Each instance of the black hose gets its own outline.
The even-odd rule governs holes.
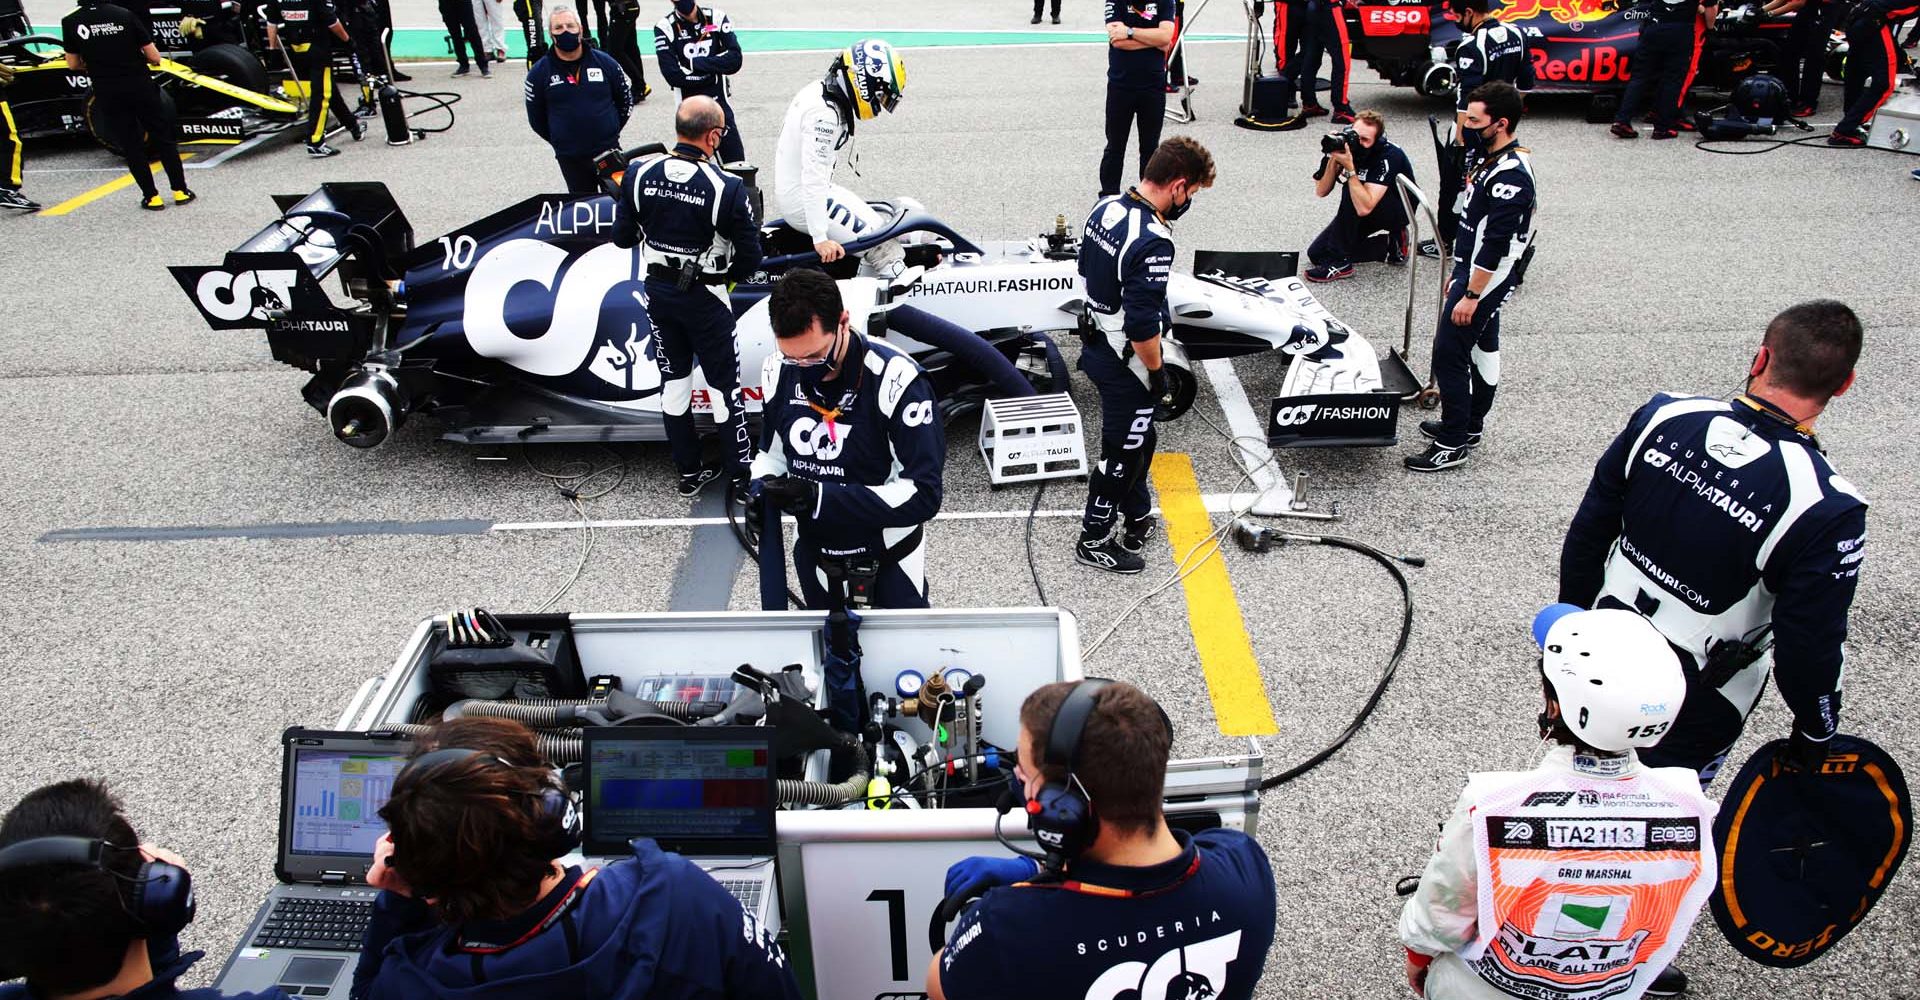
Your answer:
[[[753,529],[744,518],[736,517],[736,510],[745,508],[745,503],[737,503],[738,480],[729,478],[726,490],[726,518],[734,536],[749,558],[757,564],[760,552],[760,539],[753,535]],[[806,610],[806,602],[788,586],[786,590],[790,605],[796,609]]]
[[[463,95],[455,92],[414,92],[396,88],[396,92],[403,98],[417,98],[432,102],[434,106],[408,113],[407,117],[410,122],[413,117],[444,109],[449,118],[445,125],[436,127],[409,126],[415,133],[442,133],[451,130],[456,120],[451,105],[462,100]]]
[[[581,709],[610,707],[607,700],[527,699],[508,701],[491,701],[470,699],[453,703],[446,709],[443,718],[448,719],[477,716],[513,719],[531,727],[567,727],[580,725]],[[635,699],[638,707],[645,712],[663,715],[684,723],[716,713],[716,703],[704,702],[655,701]]]
[[[576,728],[532,730],[539,753],[546,761],[555,765],[578,763],[584,759],[584,743],[581,729]],[[381,727],[416,740],[433,732],[437,727],[429,725],[405,723]]]
[[[1025,528],[1025,545],[1026,557],[1033,583],[1035,588],[1039,606],[1044,607],[1051,606],[1041,581],[1033,546],[1034,529],[1038,510],[1048,482],[1042,479],[1037,488],[1027,518]]]
[[[1408,580],[1396,563],[1403,562],[1415,566],[1424,565],[1424,560],[1413,557],[1392,555],[1358,540],[1337,536],[1288,534],[1289,540],[1340,547],[1366,555],[1386,568],[1399,587],[1403,601],[1403,617],[1398,638],[1386,666],[1369,696],[1347,727],[1334,741],[1302,762],[1260,782],[1259,789],[1265,791],[1298,778],[1331,758],[1353,738],[1377,708],[1396,673],[1409,643],[1414,617],[1414,604]]]

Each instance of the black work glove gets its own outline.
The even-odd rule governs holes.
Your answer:
[[[1164,366],[1148,371],[1149,391],[1156,403],[1165,404],[1170,396],[1169,382]]]
[[[761,481],[761,493],[766,502],[786,513],[803,518],[810,518],[818,505],[819,485],[813,481],[783,475],[768,477]]]
[[[1816,775],[1826,758],[1831,737],[1826,740],[1815,740],[1795,726],[1786,745],[1777,755],[1778,762],[1787,769]]]

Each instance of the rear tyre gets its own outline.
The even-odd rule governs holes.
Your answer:
[[[1155,419],[1162,422],[1176,420],[1190,410],[1197,396],[1197,379],[1191,370],[1178,364],[1168,363],[1162,366],[1168,381],[1170,402],[1156,406]]]
[[[258,93],[267,93],[271,82],[266,69],[253,54],[241,46],[230,44],[214,44],[193,54],[189,61],[192,68],[197,72]]]
[[[106,130],[97,116],[97,96],[90,93],[86,100],[85,115],[88,131],[102,147],[117,156],[125,155]],[[173,96],[165,87],[160,90],[160,100],[169,117],[177,119],[177,112]],[[150,159],[156,151],[149,136],[147,152]]]

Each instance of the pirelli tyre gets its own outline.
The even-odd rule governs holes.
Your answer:
[[[198,73],[259,93],[268,93],[271,85],[268,72],[259,59],[244,47],[232,44],[214,44],[194,53],[189,60],[189,66]]]
[[[98,97],[90,93],[86,100],[85,115],[88,131],[100,145],[116,156],[124,155],[122,151],[102,128],[96,114]],[[177,117],[175,102],[170,92],[164,86],[160,91],[160,101],[170,117]],[[149,154],[153,153],[150,143]]]

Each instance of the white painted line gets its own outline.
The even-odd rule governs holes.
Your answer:
[[[590,525],[594,530],[675,527],[697,527],[723,525],[728,523],[725,517],[671,517],[580,521],[504,522],[493,524],[490,530],[497,532],[526,531],[554,531],[577,530]],[[965,511],[943,512],[934,517],[938,521],[1022,520],[1030,515],[1025,509],[1000,511]],[[1210,513],[1226,513],[1237,509],[1236,500],[1244,502],[1244,494],[1207,494],[1202,497],[1203,504]],[[1082,508],[1067,509],[1041,509],[1032,516],[1040,518],[1082,517]]]
[[[281,131],[258,134],[228,148],[206,160],[188,165],[188,169],[203,169],[217,166],[236,156],[256,148],[269,139],[282,135]]]
[[[1267,445],[1263,421],[1256,417],[1230,359],[1213,359],[1202,362],[1202,367],[1211,383],[1235,440],[1234,449],[1243,469],[1248,470],[1256,492],[1252,507],[1252,513],[1271,516],[1289,513],[1293,494],[1276,467],[1272,451]]]

